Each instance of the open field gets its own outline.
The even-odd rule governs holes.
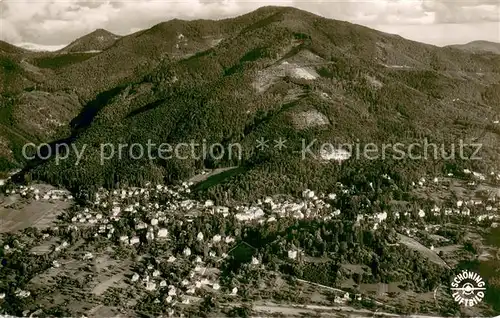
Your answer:
[[[33,202],[26,204],[20,203],[18,208],[8,208],[4,207],[0,208],[0,232],[4,233],[18,231],[30,227],[35,227],[41,229],[45,229],[52,225],[60,213],[71,206],[71,202]]]
[[[448,264],[441,259],[436,253],[437,252],[432,251],[428,248],[421,244],[417,241],[407,236],[401,234],[397,234],[401,242],[402,243],[412,249],[419,251],[423,255],[433,262],[437,264],[441,265],[445,267],[450,268]]]
[[[222,168],[214,169],[210,171],[206,171],[203,173],[198,174],[189,179],[189,182],[193,182],[195,184],[202,182],[221,173],[237,168],[238,167],[228,167],[226,168]]]
[[[0,208],[0,232],[11,232],[21,230],[30,227],[35,227],[41,229],[49,227],[61,212],[70,206],[69,202],[34,202],[24,205],[24,204],[19,208],[15,209],[9,208]]]
[[[67,209],[72,205],[73,201],[69,200],[43,200],[38,201],[34,200],[26,201],[18,194],[15,194],[4,197],[0,205],[0,233],[12,232],[24,229],[30,227],[35,227],[39,229],[44,229],[51,226],[61,212]],[[41,191],[47,191],[51,189],[49,186],[43,185],[39,185],[35,187]]]

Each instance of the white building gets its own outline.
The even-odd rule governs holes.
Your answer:
[[[289,250],[288,253],[288,258],[295,260],[297,259],[298,252],[295,250]]]

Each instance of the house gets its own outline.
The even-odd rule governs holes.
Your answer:
[[[418,213],[418,216],[421,218],[425,217],[425,213],[421,208]]]
[[[382,222],[386,220],[387,218],[387,212],[383,211],[385,212],[377,213],[375,217],[377,222]]]
[[[298,251],[296,250],[289,250],[288,253],[288,258],[293,259],[291,260],[296,260],[298,255]]]
[[[26,291],[19,289],[17,289],[15,293],[16,296],[20,298],[25,298],[30,296],[31,295],[30,291]]]
[[[302,192],[302,194],[303,198],[307,199],[311,199],[315,197],[315,195],[314,191],[307,189]]]
[[[89,252],[88,252],[83,256],[83,260],[89,260],[93,258],[93,254]]]
[[[172,263],[176,261],[176,258],[174,256],[170,256],[167,261],[168,263]]]
[[[148,291],[152,291],[156,290],[156,283],[152,282],[146,282],[145,289]]]
[[[132,237],[130,240],[129,244],[132,245],[134,245],[140,243],[140,241],[139,237]]]
[[[136,273],[134,273],[131,279],[132,282],[135,282],[139,280],[140,276]]]
[[[197,236],[197,240],[199,241],[203,241],[204,237],[203,233],[201,232],[199,232]]]
[[[160,238],[164,238],[168,237],[169,231],[168,233],[168,229],[164,228],[162,228],[158,230],[157,237]]]
[[[169,288],[168,295],[171,296],[176,296],[177,294],[176,288],[172,285],[170,285]]]
[[[345,303],[345,299],[337,296],[335,296],[334,301],[334,303],[339,304],[343,304]]]

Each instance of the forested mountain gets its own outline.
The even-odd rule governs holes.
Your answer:
[[[103,29],[97,29],[91,33],[84,36],[74,41],[67,46],[57,52],[60,53],[73,53],[93,51],[101,51],[107,49],[113,45],[121,37]]]
[[[450,47],[464,50],[469,52],[476,53],[491,53],[500,54],[500,43],[495,42],[483,41],[473,41],[465,44],[455,45],[448,46]]]
[[[76,166],[77,157],[73,150],[69,159],[59,162],[52,160],[30,162],[23,175],[76,189],[163,180],[172,181],[191,176],[198,168],[240,166],[238,170],[208,189],[210,195],[235,199],[275,192],[296,191],[308,184],[327,188],[342,178],[352,178],[354,172],[363,170],[362,178],[376,178],[382,173],[389,173],[402,180],[413,180],[421,170],[438,170],[479,163],[435,160],[349,160],[341,166],[308,156],[304,161],[300,154],[301,146],[317,140],[313,148],[316,153],[321,142],[340,143],[406,143],[427,141],[449,145],[460,140],[483,143],[481,164],[494,163],[498,155],[500,127],[494,120],[500,114],[500,96],[498,92],[500,77],[500,56],[493,54],[478,55],[447,47],[442,48],[415,42],[350,23],[327,19],[298,9],[285,7],[265,7],[240,17],[217,21],[189,21],[173,20],[116,40],[113,45],[99,53],[90,53],[86,56],[68,55],[73,61],[53,68],[41,67],[63,55],[32,55],[25,58],[35,64],[40,75],[35,84],[20,84],[21,89],[3,97],[2,111],[12,118],[3,125],[11,125],[4,137],[9,148],[19,153],[21,138],[16,140],[10,130],[26,131],[27,139],[70,143],[78,149],[86,148],[83,157]],[[131,159],[127,148],[125,157],[100,161],[100,144],[163,144],[176,144],[202,140],[227,146],[238,143],[243,147],[243,158],[168,160]],[[13,62],[4,66],[4,71],[20,77],[29,71]],[[260,137],[270,141],[268,151],[258,151],[255,147]],[[274,148],[273,139],[287,139],[287,148],[280,151]],[[50,101],[50,110],[35,105],[46,105]]]

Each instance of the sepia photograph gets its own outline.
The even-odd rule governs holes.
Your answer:
[[[204,317],[443,318],[447,317],[500,318],[500,1],[491,0],[0,0],[0,318],[29,317],[122,318]]]

